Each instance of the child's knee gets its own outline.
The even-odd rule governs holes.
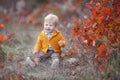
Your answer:
[[[54,53],[51,55],[52,59],[55,58],[59,58],[60,56],[60,54],[58,53]]]
[[[53,58],[52,61],[51,68],[54,69],[58,68],[59,66],[59,58]]]

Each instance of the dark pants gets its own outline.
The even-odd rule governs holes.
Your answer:
[[[37,58],[41,61],[43,61],[49,58],[55,59],[55,58],[59,59],[59,55],[60,57],[59,53],[57,53],[52,50],[48,50],[47,53],[48,54],[43,54],[45,53],[41,51],[36,57]]]

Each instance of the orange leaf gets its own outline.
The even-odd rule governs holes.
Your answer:
[[[101,43],[100,47],[96,48],[100,51],[102,51],[107,49],[106,45],[102,44]]]
[[[105,17],[103,16],[99,16],[101,17],[97,17],[96,20],[97,23],[100,24],[104,21]]]
[[[95,8],[91,8],[90,10],[91,10],[93,16],[97,16],[97,12]]]
[[[84,30],[88,29],[87,28],[86,25],[83,26]]]
[[[3,42],[3,35],[0,34],[0,42]]]
[[[8,37],[6,35],[3,39],[3,43],[4,42],[8,40]]]
[[[109,55],[108,57],[108,52],[104,51],[100,52],[95,55],[96,60],[97,59],[103,58],[108,59]]]
[[[120,23],[120,17],[116,18],[115,17],[115,22]]]
[[[118,42],[120,42],[120,36],[118,36],[117,39]]]
[[[66,56],[72,56],[74,54],[74,50],[71,46],[70,48],[66,54]]]
[[[90,36],[90,39],[93,40],[97,40],[98,36],[94,34]]]
[[[75,48],[80,49],[80,45],[76,45]]]
[[[106,16],[110,14],[111,10],[112,9],[108,8],[104,10],[101,15],[104,16]]]
[[[6,35],[4,38],[4,36],[0,34],[0,42],[2,43],[8,40],[8,37]]]
[[[4,26],[4,24],[0,24],[0,28],[3,28]]]

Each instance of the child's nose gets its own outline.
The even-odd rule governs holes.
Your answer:
[[[50,28],[49,24],[47,27],[48,28]]]

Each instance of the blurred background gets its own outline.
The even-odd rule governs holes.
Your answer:
[[[120,78],[120,59],[119,42],[114,35],[116,35],[119,39],[119,24],[120,20],[119,15],[120,8],[117,6],[120,4],[119,0],[0,0],[0,80],[119,80]],[[48,60],[45,64],[41,63],[40,67],[38,67],[34,69],[29,66],[25,66],[23,65],[26,59],[26,57],[34,57],[32,54],[33,49],[38,35],[43,28],[43,21],[45,16],[50,13],[52,13],[56,14],[59,18],[59,24],[58,28],[66,39],[67,43],[66,47],[63,49],[63,53],[68,54],[62,61],[64,62],[60,65],[60,68],[57,73],[54,73],[50,71],[49,67],[50,65]],[[108,38],[117,40],[118,41],[112,41],[116,43],[113,45],[109,45],[107,46],[108,50],[108,52],[112,53],[114,53],[109,55],[108,63],[108,65],[105,59],[106,64],[99,65],[101,64],[99,62],[96,66],[95,59],[95,55],[98,51],[98,47],[101,43],[105,42],[105,44],[108,44],[107,41]],[[95,45],[95,46],[87,44],[85,44],[90,42],[88,42],[84,43],[84,37],[87,38],[92,37],[87,34],[88,32],[92,31],[96,33],[100,33],[100,36],[96,36],[102,41],[98,41],[98,45],[97,46],[97,40]],[[106,32],[107,30],[106,25],[112,27],[107,31],[110,31],[112,38],[107,35],[106,37]],[[76,33],[80,31],[84,33],[80,37],[80,33],[76,35],[72,33],[76,31]],[[107,66],[106,70],[104,72],[100,71],[99,67],[104,70],[106,65]],[[89,29],[89,25],[85,22],[91,23],[93,27]],[[102,39],[101,36],[101,31],[104,33]],[[111,16],[111,21],[109,18],[109,13]],[[100,24],[104,25],[102,29]],[[113,12],[109,11],[113,9]],[[91,42],[93,41],[89,40],[87,40]]]

